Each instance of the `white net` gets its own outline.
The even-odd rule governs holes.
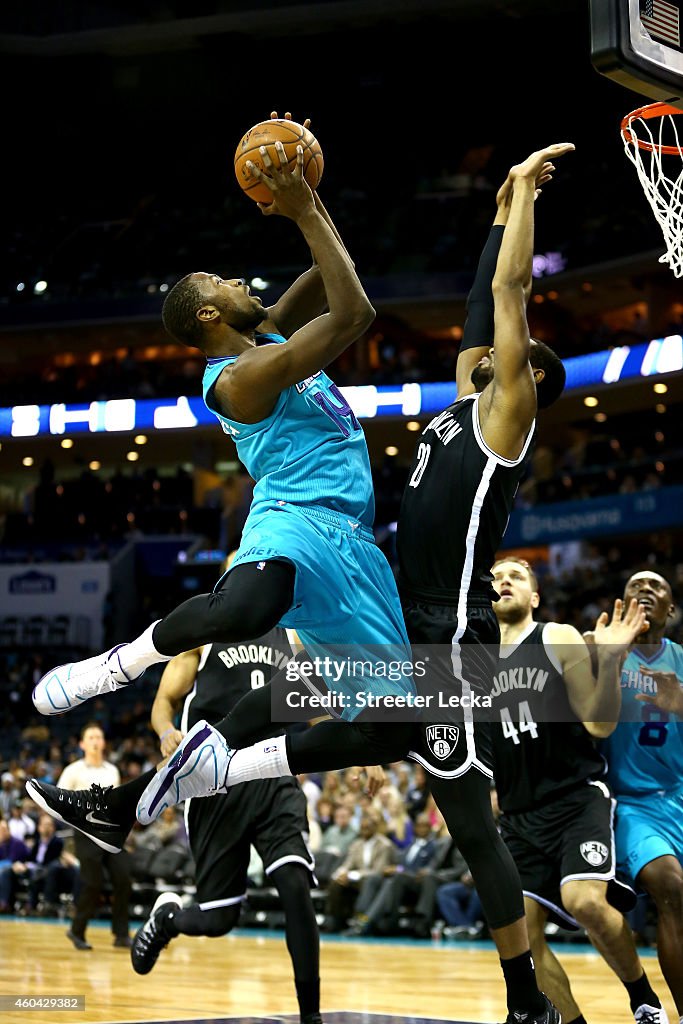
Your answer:
[[[658,261],[667,264],[677,278],[683,277],[683,147],[679,138],[677,118],[683,111],[667,112],[673,109],[662,104],[654,104],[636,111],[622,121],[622,138],[626,155],[636,169],[642,187],[655,217],[662,231],[666,247],[665,252]],[[651,114],[655,107],[662,108],[662,113]]]

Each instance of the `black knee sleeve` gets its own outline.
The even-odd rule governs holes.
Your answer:
[[[295,570],[291,564],[285,562],[270,561],[263,563],[248,563],[238,566],[230,572],[217,592],[195,596],[179,605],[157,624],[153,633],[154,646],[164,655],[175,655],[207,643],[254,639],[263,635],[276,626],[293,602]]]
[[[319,723],[304,731],[291,733],[287,735],[287,755],[290,768],[293,774],[333,770],[360,765],[386,764],[404,759],[409,749],[414,727],[409,723],[344,722],[327,720]]]
[[[471,769],[459,779],[445,780],[430,775],[430,783],[433,795],[450,833],[463,856],[473,877],[489,927],[495,929],[510,925],[524,916],[524,905],[519,875],[514,861],[498,831],[491,807],[489,780],[477,769]]]

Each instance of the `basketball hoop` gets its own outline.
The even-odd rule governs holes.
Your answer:
[[[683,144],[679,138],[675,116],[683,114],[683,110],[658,101],[635,109],[623,118],[621,124],[621,135],[626,155],[635,167],[642,187],[662,232],[667,250],[658,260],[662,263],[667,263],[676,277],[683,277]]]

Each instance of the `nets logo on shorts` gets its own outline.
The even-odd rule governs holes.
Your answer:
[[[580,844],[580,851],[584,859],[593,867],[599,867],[605,864],[608,858],[609,852],[607,846],[597,841],[591,841]]]
[[[443,761],[455,750],[459,735],[459,728],[455,726],[443,725],[432,725],[427,727],[426,732],[426,739],[430,750],[437,759]]]

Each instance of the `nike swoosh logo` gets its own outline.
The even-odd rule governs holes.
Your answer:
[[[118,826],[115,824],[95,817],[94,812],[91,811],[86,814],[86,821],[98,826],[112,830],[118,830]]]

